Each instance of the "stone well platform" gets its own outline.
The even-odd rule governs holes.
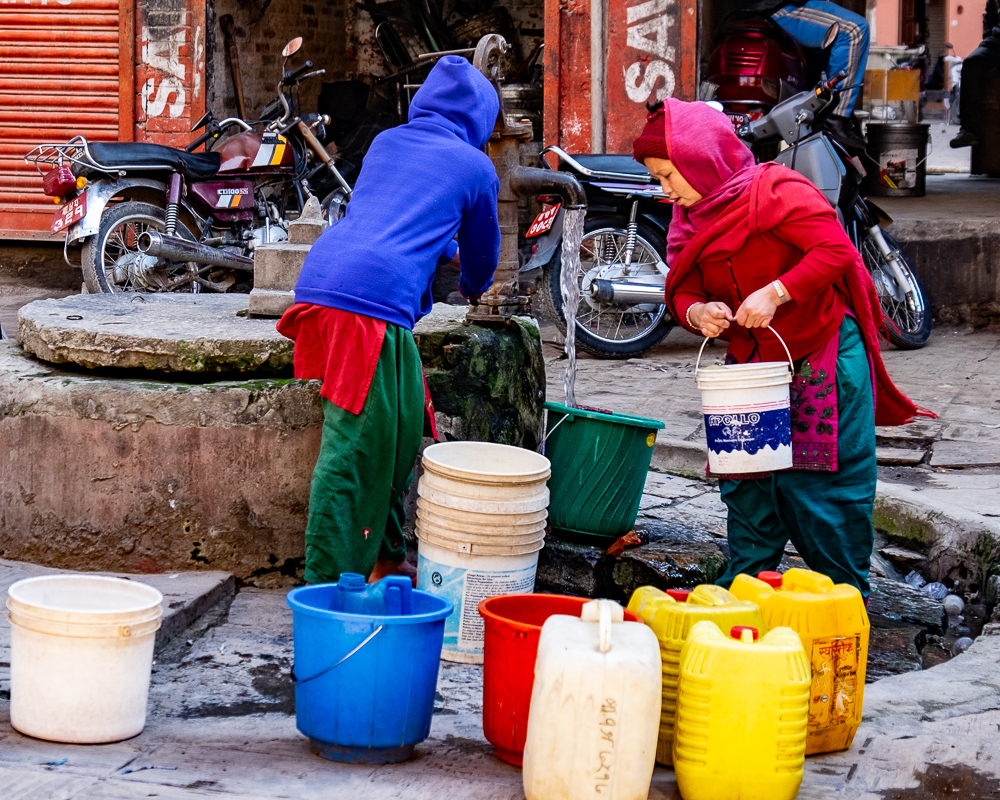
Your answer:
[[[272,378],[193,384],[153,378],[99,377],[62,370],[32,358],[11,341],[0,341],[0,526],[0,556],[64,568],[148,573],[212,567],[264,586],[291,579],[301,567],[309,484],[318,449],[322,416],[316,383]]]
[[[139,369],[200,374],[268,372],[275,373],[291,369],[293,343],[276,332],[275,321],[248,317],[249,296],[237,294],[128,294],[81,295],[33,302],[21,308],[18,317],[18,338],[26,352],[52,364],[74,364],[89,368]]]
[[[248,307],[248,296],[92,295],[31,303],[21,309],[19,333],[24,350],[12,341],[0,341],[0,443],[0,549],[0,556],[56,567],[147,573],[211,568],[225,570],[244,582],[263,587],[287,585],[301,578],[311,474],[318,454],[323,417],[318,382],[292,379],[292,343],[275,332],[275,321],[237,316]],[[413,331],[424,363],[441,438],[500,442],[535,449],[541,444],[545,374],[537,323],[520,318],[500,328],[464,324],[465,308],[443,306]]]

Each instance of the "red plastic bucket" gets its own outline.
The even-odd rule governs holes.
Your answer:
[[[547,618],[556,614],[580,616],[581,608],[591,599],[570,596],[531,594],[527,595],[502,595],[481,601],[478,608],[484,621],[483,727],[485,736],[502,760],[521,767],[527,732],[527,724],[541,627]],[[626,610],[624,619],[637,622],[640,618]]]

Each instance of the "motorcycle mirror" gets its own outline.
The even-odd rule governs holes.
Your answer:
[[[284,58],[288,58],[293,55],[301,49],[303,42],[302,37],[296,37],[287,43],[282,51],[282,55]]]
[[[212,117],[212,111],[207,111],[194,125],[191,129],[192,132],[199,129],[207,123]]]
[[[832,46],[840,32],[840,24],[837,21],[830,26],[825,35],[822,44],[822,49],[826,50]]]

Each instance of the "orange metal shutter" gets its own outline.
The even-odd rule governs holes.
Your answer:
[[[13,0],[0,7],[0,238],[48,238],[55,204],[41,192],[41,180],[33,166],[23,163],[24,154],[41,142],[62,142],[78,134],[94,140],[132,140],[133,106],[132,85],[134,40],[132,0],[74,0],[70,3]]]

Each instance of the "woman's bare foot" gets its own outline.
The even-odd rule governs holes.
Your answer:
[[[392,575],[402,575],[410,578],[416,588],[417,574],[415,567],[406,561],[397,561],[386,559],[379,559],[376,563],[374,568],[368,580],[369,583],[375,583],[387,576]]]

